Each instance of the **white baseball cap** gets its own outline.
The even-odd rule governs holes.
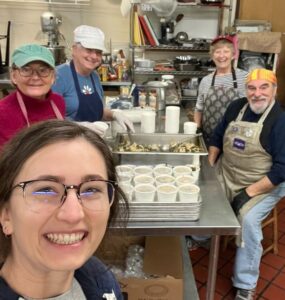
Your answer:
[[[104,52],[106,52],[107,51],[104,44],[105,38],[105,36],[101,29],[94,27],[86,25],[79,25],[74,31],[74,42],[79,43],[84,47],[86,48],[100,50]]]

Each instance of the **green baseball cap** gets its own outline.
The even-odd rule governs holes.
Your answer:
[[[51,51],[47,48],[46,47],[35,44],[29,44],[21,46],[14,51],[12,55],[12,64],[14,64],[18,67],[22,67],[27,64],[34,61],[41,61],[47,64],[54,69],[55,67],[55,63],[53,55]]]

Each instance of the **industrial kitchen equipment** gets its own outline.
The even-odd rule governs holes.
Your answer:
[[[66,46],[60,45],[61,40],[62,41],[66,41],[65,40],[64,36],[60,33],[59,28],[62,23],[62,19],[61,16],[52,12],[44,12],[41,16],[41,26],[42,32],[47,34],[48,36],[48,41],[46,45],[43,45],[46,47],[52,52],[55,60],[56,65],[66,62],[65,47]]]

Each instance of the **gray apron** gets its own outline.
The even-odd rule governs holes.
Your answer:
[[[217,71],[214,73],[212,81],[211,86],[206,96],[204,104],[204,108],[202,116],[202,129],[203,135],[206,145],[208,145],[213,131],[222,118],[228,106],[233,100],[238,98],[239,96],[235,70],[232,67],[233,87],[228,88],[222,87],[224,86],[215,87],[215,80]]]
[[[229,201],[232,201],[234,197],[241,189],[245,188],[263,178],[269,171],[272,165],[272,157],[265,151],[260,142],[260,137],[262,130],[264,121],[274,105],[275,101],[272,101],[271,105],[265,111],[257,123],[242,121],[242,118],[248,106],[248,103],[243,107],[235,121],[231,122],[225,132],[223,144],[223,154],[220,166],[223,179],[222,183]],[[243,216],[255,205],[264,199],[269,194],[261,194],[252,198],[246,203],[242,207],[239,213],[238,219],[241,225],[243,222]],[[244,242],[241,234],[236,237],[236,243],[238,247],[244,247]]]
[[[226,194],[229,200],[232,201],[233,197],[242,189],[256,182],[266,175],[272,166],[272,157],[265,151],[260,142],[260,135],[262,131],[264,121],[274,105],[275,101],[273,101],[263,114],[257,123],[242,121],[242,118],[249,104],[245,104],[235,121],[231,122],[225,132],[223,143],[223,154],[221,164],[222,175],[225,183]]]

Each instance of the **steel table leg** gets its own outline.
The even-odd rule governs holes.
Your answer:
[[[217,269],[219,253],[219,248],[220,236],[218,235],[213,235],[211,239],[211,244],[209,256],[209,264],[208,277],[207,286],[206,299],[209,300],[213,300],[214,298],[215,289],[216,283]]]

